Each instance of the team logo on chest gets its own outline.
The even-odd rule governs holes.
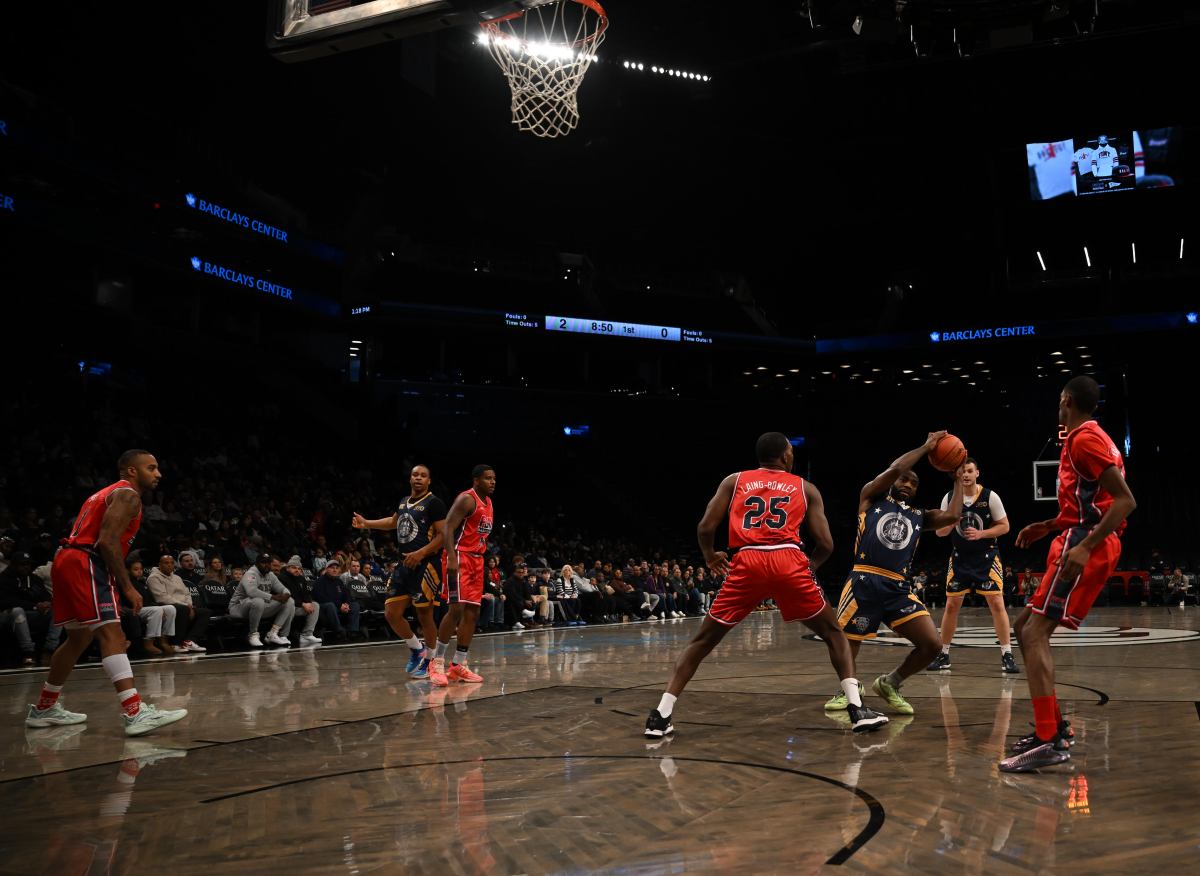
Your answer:
[[[489,517],[482,517],[479,522],[478,527],[479,534],[487,535],[492,531],[493,525],[492,519]]]
[[[397,538],[400,544],[406,544],[412,541],[416,536],[418,532],[418,525],[411,514],[407,510],[402,511],[397,522]]]
[[[986,528],[980,515],[972,511],[964,510],[963,515],[961,516],[956,528],[959,535],[965,537],[966,533],[966,529],[971,528],[978,530],[982,530]]]
[[[892,512],[882,516],[878,521],[875,529],[877,538],[881,544],[890,549],[899,551],[908,547],[914,535],[914,528],[910,521],[902,514],[898,512]]]

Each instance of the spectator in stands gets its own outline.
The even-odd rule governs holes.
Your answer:
[[[505,622],[513,630],[523,630],[526,623],[531,623],[535,615],[534,594],[529,580],[527,564],[522,561],[515,564],[513,574],[504,581],[505,605]]]
[[[315,575],[320,575],[323,573],[328,561],[324,547],[319,545],[313,549],[312,566],[312,570]]]
[[[33,574],[33,557],[27,552],[13,552],[9,565],[0,575],[0,629],[11,628],[16,638],[22,654],[22,665],[33,665],[35,661],[34,626],[41,624],[49,624],[46,644],[47,658],[56,646],[62,629],[52,626],[50,595],[39,578]]]
[[[296,607],[295,617],[303,621],[303,626],[299,641],[301,647],[319,647],[322,643],[321,639],[314,634],[320,615],[320,606],[309,583],[304,576],[300,555],[292,555],[284,568],[282,582],[290,594]]]
[[[642,612],[648,612],[650,605],[649,601],[645,599],[645,594],[635,588],[625,579],[623,570],[616,568],[611,585],[614,590],[614,599],[617,611],[622,617],[626,615],[635,620],[639,620],[643,618]]]
[[[233,566],[230,571],[229,579],[227,583],[231,588],[235,588],[240,583],[245,571],[245,568],[241,566]]]
[[[151,657],[170,656],[175,653],[175,647],[167,640],[176,634],[177,607],[172,604],[162,605],[156,604],[154,596],[147,584],[141,560],[131,556],[126,562],[131,584],[143,598],[143,608],[136,614],[140,624],[139,635],[135,634],[133,641],[141,639],[141,646],[146,655]],[[133,610],[122,594],[122,601],[125,608]]]
[[[321,615],[327,629],[331,630],[336,641],[346,637],[346,632],[343,627],[343,620],[348,627],[349,638],[356,640],[360,638],[360,605],[352,596],[341,578],[341,562],[335,557],[328,561],[322,575],[317,578],[313,586],[314,595],[320,605]]]
[[[205,573],[204,580],[218,583],[222,585],[226,584],[228,580],[224,563],[220,556],[215,554],[209,559]]]
[[[0,538],[0,574],[7,568],[11,561],[11,557],[16,549],[16,541],[10,536],[6,535]]]
[[[666,579],[666,587],[672,598],[675,617],[685,617],[686,613],[688,596],[687,590],[682,580],[682,571],[678,565],[671,567],[669,571],[667,565],[663,564],[662,569]]]
[[[713,601],[719,589],[719,585],[715,579],[709,575],[705,568],[702,566],[694,569],[694,580],[698,589],[700,590],[704,597],[705,605],[705,610],[711,607]]]
[[[150,571],[147,581],[148,587],[157,605],[174,605],[176,609],[175,629],[176,635],[175,650],[202,653],[208,649],[198,643],[205,638],[211,613],[205,606],[196,604],[188,587],[179,575],[175,574],[175,560],[170,554],[164,554],[160,559],[158,567]]]
[[[179,554],[179,568],[176,574],[188,585],[197,585],[204,579],[197,553],[192,550],[185,550]]]
[[[919,569],[912,579],[912,593],[924,603],[926,596],[926,588],[928,577],[924,569]]]
[[[533,602],[536,616],[533,620],[533,626],[549,626],[553,621],[553,609],[551,605],[552,595],[551,586],[542,569],[531,569],[529,578],[529,582],[533,592]]]
[[[700,591],[696,586],[694,578],[689,578],[683,585],[685,592],[684,599],[685,611],[688,616],[699,616],[704,613],[703,600],[703,596]]]
[[[489,574],[485,574],[484,586],[477,632],[491,632],[504,629],[505,597],[502,587],[493,575]]]
[[[356,560],[350,560],[348,570],[341,575],[342,582],[349,588],[352,583],[357,582],[365,589],[368,585],[368,579],[362,574],[360,561]]]
[[[589,570],[590,577],[581,577],[576,573],[574,579],[580,598],[580,614],[582,619],[592,623],[611,623],[615,608],[613,604],[611,587],[605,583],[602,569],[595,566]]]
[[[1188,602],[1194,601],[1190,593],[1191,586],[1189,580],[1183,573],[1181,568],[1175,568],[1172,574],[1166,581],[1167,589],[1167,603],[1172,604],[1177,602],[1181,608]]]
[[[487,559],[485,576],[487,580],[494,584],[498,590],[502,588],[504,577],[503,573],[499,567],[499,563],[497,557],[493,556]]]
[[[287,588],[270,570],[272,555],[262,552],[256,555],[255,564],[245,571],[231,597],[229,609],[231,616],[247,620],[249,624],[248,642],[251,647],[258,648],[264,647],[259,635],[259,625],[264,618],[273,621],[265,640],[271,644],[288,646],[291,642],[279,633],[289,630],[295,613],[295,604]]]
[[[661,620],[665,619],[666,607],[664,603],[665,589],[663,585],[652,572],[648,563],[642,563],[640,567],[639,578],[642,590],[649,604],[650,614]]]
[[[579,610],[579,594],[573,567],[565,564],[554,581],[555,597],[561,611],[563,624],[570,626],[587,625],[580,619]]]

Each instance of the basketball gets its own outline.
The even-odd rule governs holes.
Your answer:
[[[961,440],[952,434],[948,434],[942,437],[928,456],[930,462],[936,469],[946,472],[952,472],[960,466],[967,457],[967,452]]]

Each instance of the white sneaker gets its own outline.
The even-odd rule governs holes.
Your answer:
[[[123,715],[124,731],[127,736],[139,736],[178,721],[185,717],[188,713],[186,709],[172,710],[159,710],[156,706],[143,702],[138,712],[133,716]]]
[[[206,653],[207,649],[191,640],[183,642],[183,648],[189,652]]]
[[[263,647],[263,644],[258,633],[253,631],[248,637],[248,643],[251,647],[258,648]]]
[[[531,619],[536,615],[532,610],[524,609],[522,612],[522,617],[525,619]]]
[[[519,631],[525,629],[525,626],[518,622],[513,624],[512,630]]]
[[[319,637],[308,635],[301,635],[300,640],[300,648],[320,647],[322,645],[322,641]]]
[[[30,704],[25,723],[27,727],[36,728],[42,728],[54,726],[78,724],[86,722],[88,715],[81,713],[74,713],[65,709],[59,701],[46,710],[38,710],[35,705]]]
[[[643,603],[640,607],[641,610],[649,610],[650,608],[650,604],[648,601]]]
[[[289,640],[276,633],[268,633],[266,640],[270,644],[290,647],[291,643]]]
[[[672,615],[676,618],[682,618],[684,615],[680,612],[679,611],[675,611]]]

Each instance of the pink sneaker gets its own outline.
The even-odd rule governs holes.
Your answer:
[[[436,658],[429,663],[429,680],[434,686],[443,687],[448,686],[448,680],[444,662],[444,658]]]

